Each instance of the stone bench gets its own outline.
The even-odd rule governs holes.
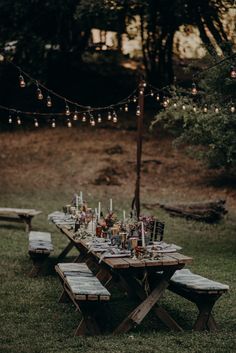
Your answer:
[[[29,233],[29,246],[28,251],[31,258],[33,262],[33,267],[30,273],[30,276],[37,276],[40,272],[42,270],[43,264],[53,250],[53,247],[51,239],[51,234],[47,232],[31,231]]]
[[[229,290],[229,286],[206,278],[199,275],[193,273],[188,269],[183,269],[175,272],[170,281],[168,289],[177,294],[196,304],[199,311],[198,316],[193,328],[196,330],[208,330],[212,331],[217,329],[217,325],[213,317],[212,312],[213,307],[215,303],[221,296],[221,295]]]
[[[93,335],[99,334],[101,332],[101,328],[99,324],[99,315],[102,316],[101,312],[104,308],[104,304],[110,300],[110,294],[108,291],[93,274],[89,269],[85,263],[60,263],[55,266],[55,269],[58,274],[63,287],[63,291],[58,302],[65,302],[68,298],[73,302],[76,307],[82,314],[82,319],[75,333],[76,336],[88,334]]]
[[[25,223],[27,232],[31,230],[32,226],[31,225],[32,218],[37,215],[43,213],[40,211],[38,211],[34,209],[29,209],[11,208],[0,208],[0,221],[14,222],[18,222]]]

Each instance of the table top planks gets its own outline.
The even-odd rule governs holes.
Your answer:
[[[42,213],[42,211],[39,211],[34,209],[30,209],[12,208],[1,208],[0,206],[0,215],[4,216],[7,215],[21,215],[34,216]]]

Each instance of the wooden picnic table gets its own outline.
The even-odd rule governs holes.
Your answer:
[[[104,286],[109,288],[115,278],[118,278],[129,294],[139,298],[140,303],[119,325],[114,331],[114,335],[127,332],[134,327],[141,323],[152,308],[155,313],[166,326],[175,331],[181,331],[183,330],[164,308],[159,305],[159,301],[169,284],[169,282],[175,271],[180,269],[192,262],[192,258],[178,253],[170,253],[161,255],[157,260],[145,259],[140,260],[127,257],[123,258],[103,258],[101,252],[90,251],[89,247],[86,240],[78,240],[74,239],[74,232],[64,225],[56,225],[63,235],[65,235],[69,241],[69,243],[59,256],[60,262],[74,246],[79,252],[76,262],[85,262],[95,272],[97,277]],[[157,271],[159,275],[156,276]]]
[[[40,211],[38,211],[34,209],[30,209],[12,208],[0,208],[0,221],[5,221],[9,222],[13,221],[16,222],[25,223],[26,227],[26,231],[30,231],[32,227],[31,222],[33,217],[37,215],[43,213]]]

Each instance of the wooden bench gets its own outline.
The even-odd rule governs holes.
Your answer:
[[[229,290],[229,286],[218,282],[216,282],[193,273],[188,269],[183,269],[175,272],[175,273],[171,278],[170,283],[168,289],[177,294],[196,304],[199,311],[197,319],[194,325],[193,329],[199,331],[209,329],[207,330],[213,331],[217,329],[217,325],[213,317],[212,312],[213,307],[215,303],[221,296],[221,295]]]
[[[37,276],[40,272],[42,270],[43,264],[53,250],[53,247],[51,239],[51,234],[47,232],[31,231],[29,233],[29,246],[28,251],[31,258],[33,262],[33,267],[30,273],[30,276]]]
[[[58,274],[63,287],[63,291],[58,302],[64,302],[68,299],[70,299],[81,313],[82,317],[78,327],[75,332],[75,336],[79,336],[87,334],[96,335],[101,333],[101,326],[99,323],[99,314],[102,318],[101,310],[104,310],[104,304],[110,300],[110,294],[108,291],[93,274],[89,269],[85,263],[60,263],[55,266],[55,269]]]
[[[10,208],[0,208],[0,221],[14,222],[18,222],[25,223],[27,232],[31,230],[32,226],[31,225],[32,218],[37,215],[43,213],[40,211],[38,211],[34,209],[28,209]]]

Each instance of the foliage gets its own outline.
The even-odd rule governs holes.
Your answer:
[[[236,81],[229,78],[229,64],[222,64],[206,73],[206,77],[200,81],[199,88],[203,89],[196,99],[188,95],[178,97],[176,92],[173,93],[172,100],[178,102],[176,109],[173,104],[165,110],[161,111],[153,122],[152,126],[159,123],[174,134],[176,138],[175,143],[187,143],[191,145],[195,145],[203,148],[194,149],[195,155],[206,160],[210,167],[217,168],[236,169],[236,138],[235,134],[236,128],[236,112],[232,113],[230,109],[236,97]],[[204,108],[206,104],[208,110],[204,113]],[[215,112],[216,107],[220,112]],[[187,108],[183,111],[183,105]],[[192,110],[195,105],[196,111]]]

